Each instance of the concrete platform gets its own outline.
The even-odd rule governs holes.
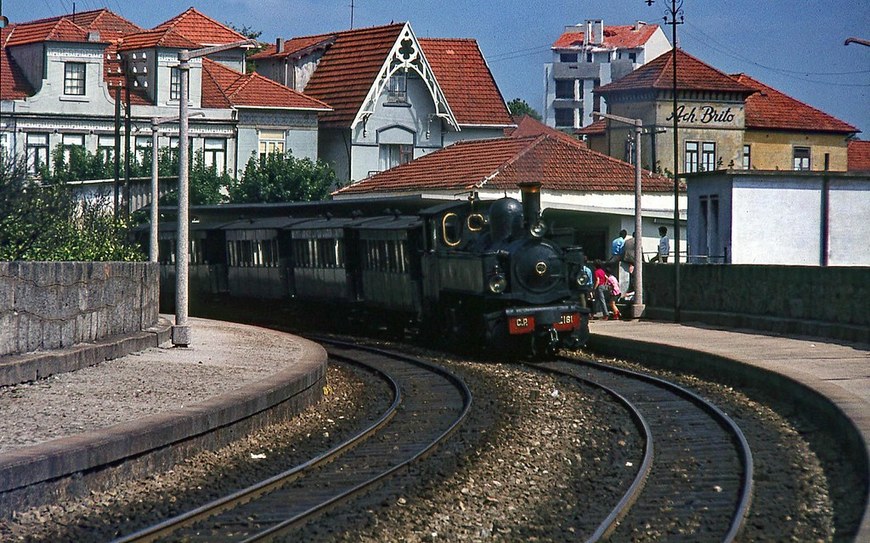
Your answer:
[[[639,360],[661,367],[684,368],[688,365],[700,375],[732,383],[736,386],[762,386],[776,397],[813,416],[822,426],[838,436],[838,443],[857,465],[864,465],[863,473],[856,473],[856,477],[863,477],[868,488],[864,513],[856,541],[870,541],[870,484],[867,480],[870,463],[870,345],[811,338],[786,337],[745,330],[728,330],[700,325],[684,325],[668,322],[642,321],[593,321],[590,325],[591,338],[588,345],[591,350],[607,355]]]
[[[250,431],[296,413],[321,399],[326,378],[326,351],[320,346],[297,336],[250,326],[191,318],[193,341],[189,348],[173,348],[167,344],[28,384],[0,388],[0,475],[0,511],[5,513],[51,500],[113,486],[117,481],[170,467],[174,463],[201,450],[216,449]],[[27,365],[42,373],[34,359],[56,368],[57,356],[29,357]],[[94,356],[80,353],[100,346],[78,345],[69,356],[90,361]]]

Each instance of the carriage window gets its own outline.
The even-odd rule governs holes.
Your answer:
[[[448,246],[453,247],[459,245],[461,238],[461,228],[462,222],[456,213],[446,213],[442,219],[442,237],[444,241]]]

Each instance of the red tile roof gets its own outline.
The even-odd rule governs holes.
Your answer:
[[[266,45],[263,50],[251,56],[249,60],[256,60],[270,58],[283,58],[295,56],[308,53],[319,48],[326,48],[334,43],[334,36],[327,35],[293,38],[285,41],[281,52],[277,52],[277,48],[276,44]]]
[[[329,111],[328,105],[268,79],[256,73],[242,74],[204,57],[203,62],[202,95],[202,106],[209,108],[247,107],[306,110]]]
[[[795,130],[819,132],[854,133],[860,131],[854,127],[832,116],[784,94],[744,74],[737,74],[732,76],[737,82],[759,91],[747,97],[745,101],[745,128],[750,129],[779,130]]]
[[[870,141],[858,140],[852,140],[848,142],[848,171],[870,171]]]
[[[677,48],[677,87],[681,90],[699,90],[740,93],[748,95],[756,91],[752,88],[742,84],[731,77]],[[673,88],[673,53],[668,52],[663,54],[616,81],[597,88],[595,92],[604,95],[648,89],[668,90]]]
[[[80,12],[42,19],[28,22],[28,24],[56,22],[62,19],[66,19],[83,28],[90,31],[99,31],[101,40],[110,41],[114,40],[122,35],[141,31],[142,29],[133,23],[105,8],[100,9]]]
[[[0,99],[5,100],[18,100],[23,99],[33,94],[33,90],[24,75],[19,66],[15,61],[4,44],[8,36],[11,32],[11,28],[0,29],[0,73],[2,73],[2,77],[0,77]]]
[[[506,136],[516,138],[532,136],[547,135],[558,138],[570,143],[584,145],[580,140],[555,128],[549,126],[535,119],[528,115],[523,115],[518,118],[513,118],[517,125],[515,129],[511,130],[506,130]]]
[[[155,48],[160,47],[164,48],[193,49],[198,48],[199,44],[190,40],[172,28],[164,28],[162,29],[150,30],[126,35],[118,41],[118,51],[126,51]]]
[[[630,192],[634,190],[634,167],[627,163],[591,150],[582,145],[549,135],[487,140],[461,141],[400,166],[377,174],[340,190],[335,194],[352,194],[386,192],[416,192],[422,190],[466,191],[476,188],[487,188],[499,190],[513,190],[520,181],[540,180],[543,188],[550,190]],[[644,170],[642,175],[643,189],[649,192],[666,192],[672,190],[673,184],[668,178]]]
[[[640,48],[646,43],[659,27],[658,25],[644,24],[633,25],[605,26],[603,46],[613,48]],[[568,30],[559,37],[553,45],[551,49],[566,49],[583,48],[585,25],[578,25],[576,30]]]
[[[455,117],[460,125],[509,125],[513,123],[503,97],[475,39],[460,39],[428,38],[419,40],[423,52],[434,73],[436,78]]]
[[[5,40],[5,46],[8,47],[48,41],[63,42],[88,42],[88,31],[65,17],[37,22],[24,23],[11,26],[11,32]]]
[[[576,130],[574,133],[579,135],[596,136],[601,135],[605,135],[607,127],[606,121],[603,117],[586,126]]]
[[[304,90],[305,94],[329,104],[335,109],[332,113],[323,114],[320,119],[322,125],[349,126],[354,120],[388,55],[404,27],[404,23],[358,29],[324,35],[307,37],[311,39],[323,39],[334,37],[335,41],[321,59]]]
[[[245,36],[220,23],[191,7],[177,16],[155,27],[154,30],[172,28],[188,39],[200,45],[213,45],[231,43],[246,39]]]

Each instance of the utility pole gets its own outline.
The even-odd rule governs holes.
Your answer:
[[[666,8],[665,23],[672,26],[672,60],[673,146],[674,201],[674,322],[680,322],[680,229],[679,204],[679,149],[678,126],[677,46],[677,25],[684,23],[683,0],[670,0],[670,7]],[[644,0],[650,7],[656,0]]]
[[[223,51],[257,44],[256,40],[248,39],[236,42],[193,50],[183,49],[178,54],[180,78],[179,121],[179,162],[176,263],[176,306],[175,323],[171,332],[173,346],[186,347],[190,344],[190,327],[188,323],[188,270],[189,248],[189,167],[188,159],[189,111],[188,95],[190,60]]]

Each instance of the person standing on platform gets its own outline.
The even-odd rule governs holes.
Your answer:
[[[622,258],[624,254],[624,249],[625,239],[627,235],[627,231],[624,229],[622,229],[617,237],[612,241],[611,246],[611,256],[609,262],[619,262]]]
[[[660,225],[659,230],[660,237],[657,254],[650,262],[658,262],[667,263],[670,250],[669,239],[667,235],[668,231],[667,227]]]
[[[625,293],[634,291],[633,281],[634,277],[636,238],[636,232],[633,232],[631,237],[625,239],[623,247],[623,256],[620,265],[620,269],[618,277],[620,289]]]
[[[607,275],[604,269],[604,263],[600,261],[594,261],[595,270],[593,276],[593,289],[595,297],[593,307],[593,318],[606,318],[609,316],[607,292],[606,293],[607,281]]]

